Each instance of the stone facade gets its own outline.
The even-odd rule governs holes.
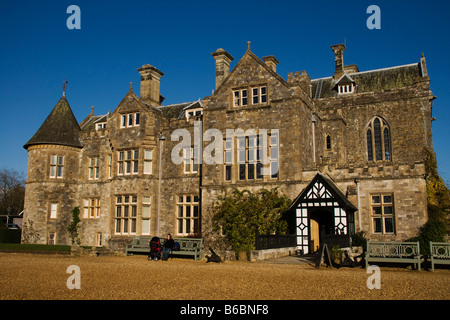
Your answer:
[[[82,245],[100,245],[119,250],[135,235],[163,235],[169,232],[177,236],[204,235],[206,246],[211,239],[211,207],[220,192],[234,188],[253,190],[276,187],[293,200],[305,189],[318,173],[328,177],[333,194],[349,203],[346,222],[355,221],[353,231],[364,230],[370,239],[389,240],[404,240],[415,235],[427,219],[427,210],[423,148],[432,149],[431,121],[432,95],[424,56],[415,64],[361,72],[356,65],[345,66],[343,62],[344,45],[332,46],[335,58],[334,76],[312,80],[305,71],[288,74],[287,81],[275,72],[278,61],[273,55],[259,59],[247,45],[247,51],[230,72],[233,56],[221,48],[212,54],[216,63],[216,77],[215,90],[212,95],[196,101],[162,106],[164,98],[159,94],[162,72],[148,64],[137,70],[141,73],[140,97],[135,96],[132,87],[114,111],[105,115],[94,115],[94,109],[80,124],[69,123],[71,110],[58,120],[55,110],[68,103],[64,96],[37,134],[25,145],[29,155],[26,191],[23,242],[69,244],[67,230],[73,207],[79,206],[81,211],[80,237]],[[49,141],[50,132],[60,132],[54,122],[77,128]],[[204,158],[201,165],[197,163],[195,138],[204,137],[200,147]],[[53,161],[62,158],[62,175],[52,174]],[[328,210],[334,205],[317,200],[318,206]],[[216,162],[206,164],[204,155],[212,155]],[[316,214],[309,208],[308,220]],[[189,141],[180,135],[189,133]],[[310,229],[308,241],[313,240]],[[213,153],[215,144],[221,142]],[[185,149],[180,145],[186,141]]]

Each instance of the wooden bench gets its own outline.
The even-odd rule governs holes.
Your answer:
[[[149,244],[150,242],[153,237],[149,236],[136,236],[134,237],[133,238],[132,243],[126,245],[125,251],[126,255],[133,255],[133,253],[144,253],[148,254],[150,250]]]
[[[444,242],[430,242],[430,255],[431,261],[432,271],[434,271],[434,264],[450,264],[450,243]]]
[[[200,238],[174,238],[174,241],[179,243],[180,245],[180,251],[171,250],[171,255],[189,255],[194,256],[195,261],[196,260],[201,260],[202,256],[202,252],[203,240]]]
[[[419,246],[419,242],[383,242],[367,241],[367,250],[365,254],[366,268],[367,268],[370,262],[376,262],[411,263],[417,264],[417,268],[420,272],[421,268],[421,259]]]
[[[203,240],[200,238],[174,238],[174,241],[180,243],[180,250],[176,251],[172,250],[170,254],[173,255],[183,255],[194,256],[194,260],[200,260],[202,256],[202,252]],[[134,253],[144,253],[148,254],[150,250],[149,244],[153,236],[135,236],[130,244],[127,244],[125,250],[126,255],[131,255]],[[163,246],[166,239],[160,238],[161,244]]]

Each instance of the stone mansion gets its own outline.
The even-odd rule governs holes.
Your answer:
[[[64,93],[36,133],[24,146],[28,153],[28,162],[22,243],[71,244],[67,230],[74,206],[80,208],[80,239],[83,246],[103,246],[119,251],[136,235],[162,236],[171,232],[174,236],[205,235],[211,228],[211,206],[222,191],[234,188],[252,190],[277,188],[291,199],[298,247],[305,253],[316,251],[321,241],[321,229],[327,234],[351,234],[362,229],[371,240],[405,240],[415,235],[428,218],[424,158],[424,149],[432,150],[432,94],[424,55],[415,63],[361,72],[356,64],[344,65],[345,44],[331,45],[335,67],[326,78],[311,79],[306,71],[289,73],[285,79],[277,73],[278,60],[273,56],[259,57],[252,53],[249,42],[247,51],[231,70],[230,65],[234,58],[225,49],[217,49],[212,55],[215,61],[215,89],[211,95],[194,101],[164,106],[160,88],[163,72],[148,64],[138,69],[141,77],[139,96],[131,88],[113,111],[103,115],[95,115],[94,110],[79,124]]]

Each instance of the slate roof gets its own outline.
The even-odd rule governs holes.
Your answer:
[[[33,145],[44,144],[48,144],[68,146],[82,148],[83,146],[80,140],[79,135],[81,130],[79,125],[65,96],[62,96],[54,108],[41,126],[35,134],[24,146],[25,149]]]
[[[105,122],[110,114],[109,111],[107,114],[103,115],[93,115],[92,113],[84,120],[80,123],[81,130],[84,131],[90,131],[95,129],[95,125],[96,123]]]
[[[418,77],[422,76],[422,71],[419,63],[368,71],[347,74],[356,84],[356,93],[360,93],[385,90],[393,89],[413,85]],[[321,98],[337,97],[338,95],[336,88],[335,90],[336,81],[331,77],[317,79],[311,80],[312,91],[314,99]]]
[[[190,102],[187,102],[169,105],[156,107],[157,109],[161,111],[164,116],[169,119],[181,119],[185,117],[185,114],[186,110],[190,109],[199,108],[203,108],[203,105],[200,99],[199,100]]]

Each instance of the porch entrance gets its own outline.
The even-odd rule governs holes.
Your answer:
[[[322,208],[320,209],[311,209],[312,213],[309,214],[310,224],[310,241],[309,252],[313,253],[318,251],[321,245],[324,240],[325,235],[333,234],[334,225],[333,222],[333,214],[331,210],[327,210]]]
[[[329,177],[318,173],[307,187],[303,190],[292,204],[290,209],[295,217],[295,221],[297,240],[297,247],[304,254],[316,252],[324,241],[339,235],[350,235],[354,233],[354,213],[357,209],[344,195]]]

